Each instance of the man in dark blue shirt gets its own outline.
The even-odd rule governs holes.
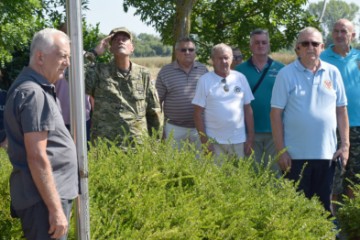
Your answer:
[[[1,89],[0,90],[0,147],[5,147],[6,145],[6,136],[4,128],[3,119],[4,113],[4,109],[6,98],[6,91]]]

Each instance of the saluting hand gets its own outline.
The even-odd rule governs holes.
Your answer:
[[[111,39],[113,36],[114,35],[110,35],[101,40],[99,44],[96,46],[95,50],[98,55],[101,55],[109,48]]]

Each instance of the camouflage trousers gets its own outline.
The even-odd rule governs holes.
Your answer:
[[[350,127],[350,144],[349,159],[346,167],[346,171],[342,174],[340,172],[338,168],[336,168],[334,179],[333,190],[333,194],[342,194],[344,189],[346,189],[349,185],[356,184],[360,184],[360,178],[355,175],[360,173],[360,127]]]

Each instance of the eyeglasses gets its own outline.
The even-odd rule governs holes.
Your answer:
[[[310,43],[313,47],[317,47],[322,43],[319,42],[305,41],[299,43],[302,45],[300,46],[305,47],[309,47],[310,45]]]
[[[238,61],[243,59],[243,55],[234,55],[233,58],[235,61]]]
[[[181,48],[180,51],[184,53],[188,52],[186,51],[190,52],[194,52],[196,50],[193,48]]]
[[[228,92],[229,91],[229,87],[227,83],[226,84],[226,79],[225,78],[221,80],[221,83],[224,84],[223,88],[225,92]]]

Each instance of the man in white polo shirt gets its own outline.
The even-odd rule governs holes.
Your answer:
[[[160,102],[165,116],[164,132],[164,138],[168,138],[171,134],[180,149],[184,141],[188,141],[194,143],[199,144],[199,140],[195,126],[193,116],[194,107],[191,103],[194,96],[197,82],[201,75],[205,74],[208,71],[205,65],[195,61],[196,53],[195,43],[190,38],[186,37],[179,40],[175,46],[175,50],[176,60],[162,68],[159,73],[156,82],[156,88],[158,92]]]
[[[229,155],[235,155],[239,157],[250,154],[254,137],[254,132],[253,113],[250,103],[254,98],[245,76],[239,72],[230,69],[232,58],[232,49],[227,45],[222,43],[215,45],[212,49],[211,56],[213,63],[214,71],[207,73],[200,78],[197,86],[195,96],[192,102],[195,107],[194,119],[196,127],[200,135],[201,142],[208,145],[208,150],[212,152],[217,156],[222,154]]]

